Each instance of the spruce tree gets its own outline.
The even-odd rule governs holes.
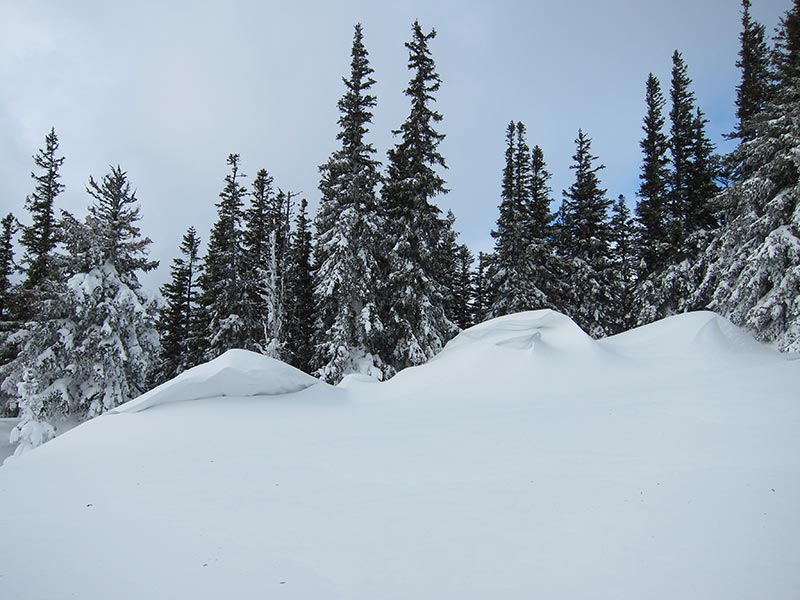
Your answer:
[[[30,174],[36,183],[34,192],[26,198],[25,206],[31,216],[32,225],[23,227],[20,242],[24,249],[22,261],[25,272],[24,287],[26,312],[33,316],[41,310],[37,303],[47,297],[52,296],[53,291],[48,289],[55,280],[61,277],[54,252],[58,241],[58,231],[55,214],[55,200],[64,189],[64,185],[59,182],[61,168],[65,159],[58,156],[59,143],[54,128],[45,136],[45,147],[34,156],[34,162],[41,172]]]
[[[651,73],[648,77],[646,85],[646,113],[643,126],[644,136],[640,142],[643,155],[636,211],[639,227],[638,249],[641,260],[640,268],[644,277],[661,269],[667,264],[670,254],[670,241],[667,231],[669,215],[668,208],[668,187],[669,173],[667,153],[668,145],[666,136],[663,132],[664,124],[663,110],[665,103],[658,79]]]
[[[478,255],[477,267],[473,279],[474,299],[472,309],[472,324],[479,324],[489,318],[489,309],[491,305],[491,292],[487,277],[487,272],[490,271],[492,256],[483,252],[479,252]]]
[[[784,350],[800,351],[800,207],[800,172],[796,158],[800,149],[800,128],[796,116],[800,111],[800,0],[795,0],[792,7],[781,20],[771,58],[775,93],[762,109],[751,118],[752,130],[734,152],[734,158],[742,167],[743,177],[721,193],[720,203],[726,209],[726,222],[703,256],[702,285],[696,292],[696,298],[740,325],[749,329],[761,340],[773,343]]]
[[[9,213],[0,222],[0,326],[13,318],[15,306],[12,277],[16,269],[14,258],[14,237],[18,229],[18,224],[13,214]]]
[[[157,325],[160,335],[160,359],[154,382],[160,383],[174,377],[183,371],[197,364],[201,361],[197,327],[198,277],[202,269],[199,253],[200,239],[194,227],[190,227],[184,235],[180,247],[181,256],[173,260],[171,268],[171,281],[161,286],[161,292],[167,304],[160,310]]]
[[[565,311],[582,329],[594,337],[600,337],[613,331],[613,319],[608,315],[613,299],[613,285],[611,251],[611,232],[607,212],[611,203],[606,197],[606,190],[602,189],[597,174],[604,166],[595,164],[597,157],[591,154],[591,139],[580,129],[576,141],[577,149],[571,167],[575,172],[576,179],[569,189],[563,191],[563,199],[560,211],[559,238],[559,252],[567,262],[566,282],[571,294],[566,303]]]
[[[312,238],[308,216],[306,199],[302,199],[295,223],[295,227],[287,270],[287,290],[286,307],[287,313],[285,358],[289,363],[305,372],[310,372],[313,349],[314,323],[314,285],[312,269]]]
[[[751,0],[742,0],[742,30],[740,34],[740,42],[739,59],[735,64],[741,71],[741,80],[736,89],[736,109],[737,122],[736,129],[730,136],[745,141],[752,139],[753,129],[752,119],[763,110],[771,94],[769,67],[769,51],[765,39],[765,29],[763,25],[753,20],[750,14]]]
[[[689,256],[696,257],[704,247],[710,234],[718,225],[713,201],[719,190],[716,181],[718,170],[718,160],[714,153],[714,147],[706,135],[705,128],[707,121],[699,107],[695,111],[693,122],[693,136],[691,154],[692,158],[687,176],[689,191],[684,217],[684,229],[687,235],[687,249]]]
[[[62,260],[68,277],[48,304],[47,313],[35,322],[28,323],[25,338],[16,359],[2,368],[2,391],[16,397],[20,412],[20,422],[12,433],[12,441],[22,449],[35,446],[52,437],[65,419],[87,419],[105,412],[145,391],[154,359],[158,352],[158,335],[155,329],[155,303],[141,291],[138,273],[157,267],[157,262],[147,259],[149,240],[141,237],[137,222],[140,217],[136,199],[124,171],[117,166],[98,183],[91,177],[87,189],[94,201],[84,224],[66,213],[59,224],[68,253]]]
[[[441,83],[429,47],[436,34],[435,29],[425,34],[416,20],[412,28],[412,40],[406,44],[412,78],[405,92],[411,102],[410,114],[395,134],[400,136],[400,141],[388,154],[388,173],[382,196],[387,220],[385,253],[388,257],[384,347],[392,368],[396,370],[423,363],[436,354],[457,329],[445,314],[445,284],[437,278],[436,251],[443,236],[443,220],[439,218],[439,209],[432,202],[434,197],[447,191],[444,180],[437,172],[437,168],[446,168],[445,160],[437,148],[445,136],[434,128],[443,118],[432,106]]]
[[[695,123],[694,93],[690,90],[691,80],[688,76],[686,65],[681,54],[676,50],[673,55],[672,79],[670,92],[671,102],[670,120],[671,124],[669,144],[672,163],[672,168],[669,195],[669,205],[668,236],[672,251],[671,261],[677,262],[683,259],[686,253],[685,242],[687,234],[685,227],[685,215],[690,202],[691,188],[690,174],[692,167],[692,158],[696,136]]]
[[[610,221],[612,246],[613,250],[611,256],[614,275],[614,301],[610,307],[613,318],[612,332],[617,333],[631,328],[636,323],[632,313],[633,307],[633,299],[632,295],[636,280],[636,252],[634,240],[634,224],[624,196],[620,195],[612,207],[612,215]]]
[[[375,189],[380,180],[378,161],[374,159],[375,149],[366,139],[376,98],[368,92],[374,83],[361,25],[357,23],[352,44],[350,77],[343,80],[347,90],[337,104],[340,111],[338,139],[341,145],[320,168],[321,178],[319,186],[322,196],[316,219],[314,290],[316,310],[316,337],[312,362],[316,375],[334,384],[348,373],[359,372],[382,378],[388,373],[380,345],[384,327],[381,317],[380,290],[383,278],[383,258],[380,240],[385,233]]]
[[[233,348],[244,348],[249,340],[245,319],[248,310],[245,302],[244,287],[243,210],[247,191],[240,181],[246,176],[240,170],[240,159],[238,154],[230,154],[227,160],[231,172],[225,177],[225,186],[219,196],[217,221],[211,231],[205,262],[205,270],[200,279],[200,285],[202,290],[201,315],[203,330],[207,332],[205,360],[210,360]]]
[[[454,265],[454,274],[452,288],[454,301],[452,315],[452,320],[461,330],[466,329],[474,324],[473,316],[474,304],[474,297],[472,265],[474,261],[474,256],[466,244],[459,244],[456,249]]]

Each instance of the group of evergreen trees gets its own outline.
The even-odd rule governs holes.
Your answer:
[[[520,310],[551,307],[567,314],[596,338],[683,311],[710,307],[783,349],[800,349],[800,212],[796,153],[800,139],[797,117],[800,106],[800,2],[796,0],[778,27],[774,49],[767,46],[763,26],[752,20],[749,0],[743,0],[740,60],[741,83],[737,88],[737,126],[731,137],[741,142],[731,155],[719,158],[705,132],[706,119],[695,101],[685,63],[680,52],[673,53],[668,130],[664,113],[666,103],[658,79],[651,73],[646,82],[646,107],[641,144],[643,155],[635,218],[631,216],[622,196],[612,206],[596,175],[603,165],[596,165],[587,136],[579,130],[574,161],[575,181],[564,193],[558,213],[550,214],[546,172],[540,148],[528,151],[523,124],[509,124],[501,201],[493,254],[480,256],[474,283],[473,312],[475,321]]]
[[[410,110],[383,167],[368,136],[377,99],[370,91],[375,82],[360,24],[355,26],[349,75],[343,79],[337,147],[320,169],[321,201],[312,226],[305,199],[295,208],[296,194],[276,188],[267,170],[259,170],[248,188],[239,155],[231,155],[204,257],[196,229],[187,229],[159,303],[145,295],[138,277],[158,265],[147,257],[150,240],[140,234],[138,201],[125,172],[117,166],[99,181],[89,177],[90,208],[84,221],[56,208],[63,162],[54,130],[35,159],[34,190],[26,202],[30,225],[21,224],[10,214],[0,220],[0,390],[4,407],[21,416],[12,437],[21,445],[35,446],[53,435],[61,422],[93,417],[230,348],[242,348],[277,357],[333,383],[354,371],[381,379],[433,357],[458,330],[489,318],[529,309],[552,308],[565,313],[596,338],[681,311],[710,307],[785,349],[800,350],[800,162],[800,0],[785,14],[771,49],[762,26],[751,19],[749,0],[743,0],[739,85],[737,91],[736,151],[722,159],[715,155],[680,52],[673,53],[669,111],[658,79],[651,74],[646,83],[640,183],[634,217],[622,196],[612,203],[598,176],[602,169],[585,132],[579,129],[572,167],[574,179],[555,211],[543,149],[529,146],[523,122],[508,124],[494,252],[475,256],[458,240],[453,213],[443,215],[433,200],[448,191],[440,172],[445,167],[434,97],[441,83],[429,47],[435,35],[414,22],[408,52]],[[14,260],[17,237],[23,256]]]

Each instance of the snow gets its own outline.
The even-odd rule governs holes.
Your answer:
[[[169,382],[146,401],[139,399],[70,431],[0,468],[0,597],[22,600],[73,597],[87,600],[148,598],[435,599],[626,598],[795,599],[800,588],[800,401],[800,359],[769,350],[711,312],[682,315],[596,342],[563,316],[548,310],[499,318],[461,333],[433,360],[382,383],[351,377],[344,387],[330,387],[270,360],[237,351],[198,368],[187,383]]]
[[[228,396],[244,397],[281,395],[296,392],[320,383],[320,381],[287,364],[276,359],[253,352],[233,348],[210,362],[193,367],[150,391],[112,410],[111,413],[126,413],[137,412],[167,403]]]

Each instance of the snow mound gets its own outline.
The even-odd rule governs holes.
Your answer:
[[[190,369],[133,400],[122,405],[111,411],[113,413],[134,413],[156,406],[168,403],[226,396],[244,397],[249,396],[266,396],[293,393],[307,388],[321,382],[315,378],[279,360],[246,350],[234,349],[209,362]]]
[[[447,344],[442,353],[450,353],[474,346],[494,346],[516,350],[551,351],[569,352],[590,348],[593,344],[592,338],[578,327],[569,317],[549,309],[543,309],[512,314],[492,319],[474,326],[463,331]]]
[[[666,355],[673,354],[710,356],[715,355],[729,357],[733,355],[751,356],[755,354],[776,354],[775,350],[755,340],[752,335],[718,314],[708,311],[697,311],[672,316],[605,339],[600,342],[607,347],[627,353]]]

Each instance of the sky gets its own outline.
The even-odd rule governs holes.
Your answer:
[[[461,239],[475,252],[492,250],[491,230],[497,219],[506,124],[519,119],[527,125],[529,145],[541,145],[552,177],[553,198],[557,200],[572,181],[570,166],[579,127],[592,138],[592,151],[606,167],[599,176],[611,199],[623,193],[633,208],[638,181],[645,80],[653,71],[667,96],[673,50],[682,51],[698,102],[710,120],[707,130],[720,151],[731,149],[722,136],[733,128],[741,9],[738,0],[656,0],[470,1],[336,2],[231,0],[111,2],[107,0],[0,0],[0,207],[28,223],[23,201],[32,190],[33,157],[52,126],[56,129],[65,162],[61,173],[66,189],[57,206],[83,217],[91,200],[85,190],[90,175],[99,180],[116,164],[125,169],[141,203],[143,233],[153,239],[151,254],[162,266],[142,280],[152,290],[169,278],[169,265],[188,226],[193,225],[205,241],[213,223],[230,153],[238,153],[249,182],[260,168],[267,168],[280,188],[307,197],[312,212],[318,206],[318,168],[336,147],[338,100],[344,92],[342,77],[348,75],[354,23],[361,22],[376,84],[372,89],[378,100],[369,137],[383,162],[410,107],[404,91],[410,77],[405,46],[414,20],[438,33],[429,45],[442,81],[435,107],[445,116],[438,129],[447,136],[439,147],[449,166],[442,174],[451,192],[435,200],[443,210],[453,209]],[[772,32],[791,0],[753,0],[752,15]]]

